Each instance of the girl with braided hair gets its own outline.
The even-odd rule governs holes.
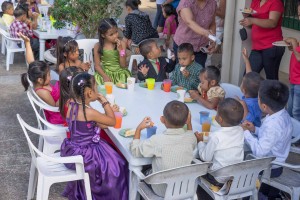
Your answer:
[[[128,170],[126,162],[110,145],[100,138],[100,126],[114,126],[116,122],[113,110],[104,96],[98,93],[94,77],[87,73],[79,73],[72,78],[71,85],[71,92],[74,99],[70,101],[70,104],[66,116],[70,132],[70,138],[65,139],[61,147],[61,157],[68,156],[82,155],[84,161],[85,171],[89,174],[92,196],[93,199],[101,199],[124,200],[128,199]],[[73,200],[82,200],[86,199],[83,180],[77,181],[69,182],[63,194],[66,197]],[[104,108],[105,113],[101,113],[90,107],[90,102],[98,100]],[[67,168],[75,170],[75,164],[66,164]]]

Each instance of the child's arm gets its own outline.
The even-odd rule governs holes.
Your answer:
[[[127,68],[128,67],[126,61],[126,45],[125,41],[121,41],[118,39],[116,40],[117,44],[117,48],[119,52],[119,58],[120,66],[124,68]]]
[[[243,119],[244,121],[249,113],[250,114],[248,111],[248,108],[246,103],[244,103],[246,102],[242,100],[237,96],[236,95],[236,100],[238,100],[241,104],[243,107],[244,112]]]
[[[207,143],[207,144],[203,142],[200,141],[198,144],[198,148],[199,154],[201,160],[207,162],[212,161],[212,160],[214,156],[215,151],[217,147],[218,143],[217,139],[214,138],[216,137],[211,137]]]
[[[77,66],[83,70],[84,71],[88,71],[90,69],[91,63],[89,62],[85,62],[85,63],[79,60],[76,61],[76,66]]]
[[[31,27],[34,31],[35,29],[36,31],[38,24],[37,18],[38,20],[39,13],[35,12],[32,14],[33,18],[33,22],[31,23]]]
[[[171,26],[170,22],[166,20],[165,24],[166,22],[167,31],[166,46],[168,49],[170,45],[171,33]]]
[[[248,54],[246,48],[243,48],[242,55],[244,61],[246,65],[246,74],[250,72],[252,72],[250,61],[248,57]]]
[[[193,94],[191,95],[190,93],[191,98],[192,98],[195,100],[198,100],[196,101],[201,104],[207,108],[210,109],[215,109],[219,103],[220,102],[220,98],[216,97],[211,99],[210,101],[203,98],[198,94],[198,98],[196,97],[195,99],[192,96]],[[191,92],[194,93],[194,92],[195,91]]]
[[[56,107],[60,106],[59,105],[59,100],[55,102],[52,96],[51,97],[51,93],[48,90],[40,89],[41,90],[37,90],[36,92],[39,97],[46,103],[51,106]]]
[[[179,74],[177,73],[181,73],[177,71],[179,71],[180,66],[178,65],[176,65],[173,73],[171,77],[170,78],[172,81],[172,85],[177,85],[178,84],[178,80],[177,80],[179,76]]]
[[[96,43],[94,47],[94,61],[95,69],[102,77],[104,82],[111,82],[111,81],[110,77],[106,75],[101,66],[101,62],[99,52],[98,54],[99,48],[100,48],[99,43]]]
[[[291,45],[291,48],[288,48],[292,51],[293,51],[294,54],[298,62],[300,62],[300,54],[296,49],[299,45],[296,39],[294,38],[289,38],[285,39],[285,42]]]
[[[25,42],[26,54],[26,60],[29,65],[31,63],[34,62],[34,57],[30,42],[30,40],[27,36],[23,35],[20,31],[18,34],[18,35],[22,40],[23,38],[24,44]]]

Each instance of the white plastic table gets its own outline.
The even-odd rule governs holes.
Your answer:
[[[39,56],[40,60],[44,60],[45,45],[45,41],[49,39],[56,39],[60,36],[66,37],[67,36],[73,37],[74,39],[75,35],[74,32],[71,31],[66,29],[62,29],[58,30],[54,29],[50,29],[52,30],[48,32],[42,32],[38,30],[34,30],[33,32],[35,36],[39,38],[40,48],[39,52]]]
[[[177,94],[172,92],[167,93],[160,89],[161,83],[156,83],[155,90],[150,90],[143,88],[136,84],[134,91],[129,91],[125,89],[121,89],[114,86],[113,89],[113,93],[115,97],[115,103],[120,106],[125,107],[128,113],[128,115],[122,118],[122,125],[121,129],[110,128],[106,129],[106,132],[110,138],[122,153],[128,162],[130,171],[129,178],[129,199],[132,200],[137,198],[137,187],[138,179],[131,170],[136,167],[140,168],[144,165],[151,164],[151,158],[139,158],[133,157],[129,149],[129,145],[133,138],[124,138],[117,133],[124,128],[136,128],[143,119],[144,117],[149,116],[157,127],[157,134],[161,134],[166,129],[164,125],[160,122],[160,118],[163,114],[163,110],[166,104],[171,101],[177,99]],[[192,121],[193,131],[201,131],[200,118],[199,111],[209,111],[211,116],[216,115],[216,111],[207,109],[197,103],[187,103],[192,115]],[[103,108],[99,102],[92,102],[91,106],[99,111],[103,112]],[[146,130],[142,130],[141,137],[142,140],[146,139]],[[212,130],[216,129],[216,127],[212,126]]]

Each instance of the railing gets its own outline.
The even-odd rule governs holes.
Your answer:
[[[283,0],[285,8],[283,19],[283,21],[282,26],[288,28],[300,31],[300,20],[299,20],[297,8],[298,8],[298,0]]]

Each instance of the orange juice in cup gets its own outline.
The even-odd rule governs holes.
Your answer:
[[[170,92],[171,91],[171,87],[172,81],[169,79],[165,79],[163,82],[163,90],[166,92]]]
[[[106,93],[107,94],[112,94],[113,84],[112,82],[105,82],[104,85],[105,85]]]
[[[115,126],[113,127],[117,129],[121,128],[122,122],[122,113],[120,112],[115,112],[114,115],[115,113],[116,122]]]
[[[202,124],[202,132],[210,132],[211,124],[211,120],[209,119],[205,119]]]

